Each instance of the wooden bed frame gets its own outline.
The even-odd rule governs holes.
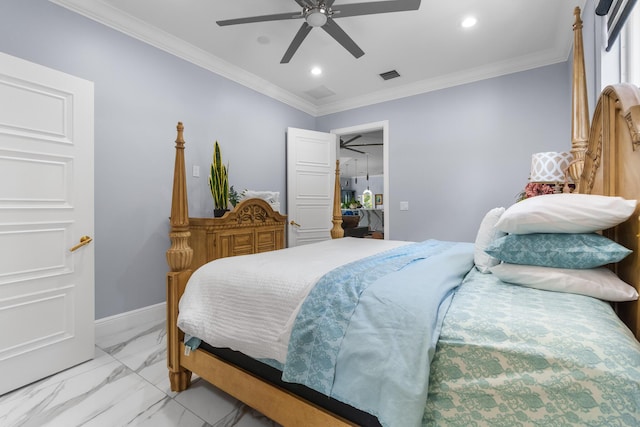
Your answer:
[[[184,335],[177,327],[178,303],[194,268],[194,252],[190,245],[190,228],[187,201],[183,130],[182,123],[178,123],[171,216],[170,247],[166,253],[170,271],[167,276],[167,333],[169,377],[172,391],[181,391],[189,387],[192,372],[275,421],[286,426],[349,426],[354,424],[201,349],[194,350],[186,357],[182,340]],[[635,151],[640,145],[640,89],[630,85],[607,86],[600,97],[590,127],[587,98],[580,10],[576,7],[574,33],[572,128],[572,152],[574,159],[569,170],[578,192],[620,196],[630,199],[640,199],[640,150]],[[615,228],[605,232],[609,237],[633,250],[632,254],[613,268],[623,280],[640,290],[640,210],[636,211],[629,220]],[[616,311],[635,336],[640,339],[640,304],[635,302],[617,304]],[[340,206],[339,170],[337,164],[332,237],[342,237]]]

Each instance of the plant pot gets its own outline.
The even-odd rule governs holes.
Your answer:
[[[222,217],[225,213],[229,211],[229,209],[214,209],[213,211],[214,217]]]

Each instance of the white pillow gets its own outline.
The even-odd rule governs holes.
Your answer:
[[[597,195],[561,193],[532,197],[519,202],[509,207],[495,226],[505,233],[518,234],[543,233],[590,233],[610,228],[628,219],[633,213],[636,207],[636,200],[626,200],[620,197],[601,196]]]
[[[242,195],[242,200],[250,198],[257,198],[262,199],[270,204],[279,203],[279,192],[269,191],[243,190]]]
[[[491,256],[485,252],[485,249],[495,240],[506,235],[505,233],[495,228],[495,225],[505,211],[504,206],[490,210],[484,217],[479,227],[475,242],[474,255],[475,266],[481,273],[490,273],[489,268],[498,264],[501,261]]]
[[[630,301],[638,299],[638,291],[620,279],[610,270],[604,267],[592,269],[569,269],[522,265],[503,263],[490,268],[490,271],[502,281],[533,288],[545,290],[586,295],[606,301]]]

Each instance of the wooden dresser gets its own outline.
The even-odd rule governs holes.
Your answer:
[[[190,269],[195,270],[200,266],[212,260],[225,257],[257,253],[285,248],[285,240],[286,216],[274,211],[268,203],[261,199],[246,199],[236,205],[233,211],[227,212],[224,216],[217,218],[189,218],[190,240],[190,245],[194,252]]]

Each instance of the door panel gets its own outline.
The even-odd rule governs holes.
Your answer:
[[[294,128],[288,128],[287,137],[287,201],[289,225],[288,230],[288,247],[326,240],[330,238],[330,231],[332,227],[332,217],[335,165],[337,149],[337,137],[333,134]]]
[[[0,378],[1,394],[92,358],[94,351],[94,252],[92,243],[70,251],[83,235],[93,236],[93,83],[0,53],[0,181],[4,183],[0,188]]]

